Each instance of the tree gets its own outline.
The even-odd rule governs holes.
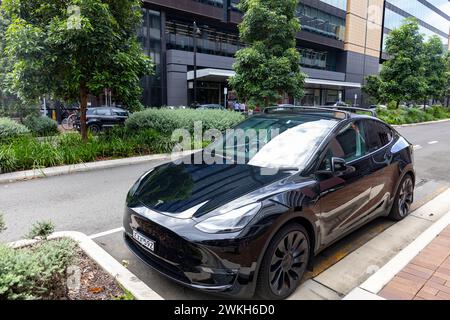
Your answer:
[[[10,78],[9,85],[20,99],[29,100],[48,95],[55,99],[66,101],[80,101],[81,131],[83,139],[87,140],[86,115],[88,94],[98,95],[106,88],[111,89],[116,99],[124,102],[133,109],[140,105],[139,99],[142,90],[139,84],[140,78],[152,72],[151,60],[143,53],[137,40],[136,31],[142,20],[139,0],[4,0],[1,6],[12,19],[6,34],[6,54],[13,67],[7,76]]]
[[[444,96],[444,100],[446,100],[446,106],[448,109],[450,102],[450,51],[447,51],[445,55],[446,62],[447,66],[447,75],[446,73],[447,81],[446,90]]]
[[[381,83],[381,81],[378,75],[369,75],[366,79],[366,84],[363,86],[362,91],[369,96],[378,102],[383,101],[382,95],[380,91]]]
[[[424,46],[424,60],[425,74],[424,74],[427,86],[425,91],[424,100],[425,100],[424,107],[426,104],[426,100],[430,98],[434,100],[444,97],[448,82],[448,71],[447,58],[445,54],[442,42],[438,36],[431,36]]]
[[[405,23],[400,27],[391,31],[387,38],[385,51],[390,59],[383,63],[379,78],[377,81],[372,78],[367,78],[371,82],[364,88],[372,93],[376,92],[379,98],[386,102],[391,101],[395,101],[398,107],[401,101],[415,101],[422,100],[426,93],[427,85],[425,77],[425,68],[423,55],[424,51],[423,36],[419,31],[419,26],[417,22],[414,18],[405,19]],[[373,89],[373,85],[378,86],[377,90]]]
[[[233,67],[237,75],[229,80],[230,85],[235,89],[240,99],[254,101],[266,105],[276,102],[281,98],[284,92],[296,98],[301,98],[304,94],[304,80],[306,76],[300,71],[300,55],[296,48],[296,35],[300,28],[300,23],[296,16],[297,0],[242,0],[239,5],[239,9],[245,14],[243,20],[239,27],[241,40],[249,46],[236,52],[236,61]]]

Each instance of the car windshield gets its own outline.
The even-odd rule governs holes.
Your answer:
[[[212,144],[205,150],[217,156],[225,158],[229,161],[240,164],[248,164],[254,166],[266,168],[287,169],[294,169],[303,170],[309,159],[323,140],[339,121],[331,118],[323,118],[318,116],[306,115],[269,115],[250,118],[239,125],[232,131],[227,132],[223,137]]]

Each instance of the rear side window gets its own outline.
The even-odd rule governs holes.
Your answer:
[[[369,120],[371,121],[367,121],[367,131],[366,129],[369,151],[369,152],[373,152],[378,150],[389,144],[393,141],[394,135],[393,131],[389,127],[382,123],[377,121]]]
[[[128,112],[124,110],[120,109],[113,109],[112,112],[113,110],[113,115],[118,116],[128,116]]]

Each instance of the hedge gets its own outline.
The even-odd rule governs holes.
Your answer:
[[[152,129],[167,135],[171,135],[175,129],[186,129],[193,133],[194,127],[194,122],[201,121],[203,126],[203,130],[216,129],[223,131],[232,127],[244,120],[244,116],[240,113],[220,110],[205,110],[183,109],[172,110],[168,109],[157,109],[153,108],[132,114],[126,122],[126,126],[127,130],[134,132],[145,129]]]
[[[417,108],[413,107],[409,108],[387,109],[377,109],[377,116],[382,120],[390,124],[397,125],[432,121],[446,119],[450,118],[450,109],[445,108],[441,106],[435,106],[428,108],[424,111],[423,108]]]
[[[24,119],[23,123],[34,135],[39,136],[45,136],[54,135],[58,133],[58,127],[57,122],[45,116],[41,116],[29,115]]]
[[[0,142],[6,140],[29,134],[30,132],[28,128],[23,125],[16,122],[8,118],[0,118]]]

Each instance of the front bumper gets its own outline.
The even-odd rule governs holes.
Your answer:
[[[174,281],[188,287],[212,293],[229,295],[241,298],[248,298],[254,296],[256,273],[259,255],[262,248],[255,243],[243,240],[234,234],[222,235],[207,235],[194,228],[194,221],[177,219],[153,212],[150,217],[137,213],[135,209],[126,208],[124,219],[124,240],[129,249],[141,260],[153,269]],[[155,251],[153,252],[143,246],[132,238],[133,230],[137,231],[155,242]]]

